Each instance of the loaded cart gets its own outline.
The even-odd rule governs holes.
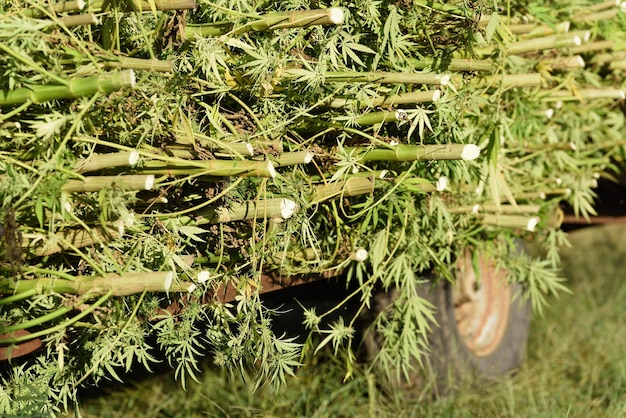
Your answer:
[[[347,378],[358,363],[366,362],[384,382],[411,390],[428,385],[438,396],[466,378],[491,378],[515,370],[523,360],[531,310],[542,312],[550,295],[567,290],[559,273],[559,247],[567,242],[561,224],[565,212],[585,221],[593,217],[597,182],[617,179],[624,159],[624,88],[626,8],[620,1],[535,3],[479,1],[378,1],[330,2],[207,0],[0,1],[0,414],[51,413],[77,402],[79,390],[165,362],[183,384],[200,373],[202,358],[237,373],[253,373],[255,385],[283,385],[307,359],[326,351],[344,360]]]

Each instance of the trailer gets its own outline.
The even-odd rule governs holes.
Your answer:
[[[598,202],[598,185],[619,184],[626,148],[624,137],[624,6],[618,1],[539,4],[484,1],[391,1],[317,2],[150,0],[64,2],[0,0],[0,357],[3,396],[12,400],[28,393],[27,402],[0,403],[2,415],[50,412],[78,401],[78,390],[162,362],[171,366],[182,383],[200,373],[202,357],[234,372],[253,372],[257,384],[285,385],[304,359],[326,351],[345,359],[347,372],[364,361],[384,383],[412,390],[428,381],[438,396],[467,379],[490,379],[515,371],[523,361],[532,311],[539,312],[567,285],[559,272],[559,248],[567,242],[566,228],[575,223],[606,220]],[[622,207],[621,192],[608,192],[599,199]]]

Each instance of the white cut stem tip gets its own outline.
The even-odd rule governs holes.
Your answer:
[[[145,181],[144,188],[144,190],[152,190],[154,186],[155,180],[155,176],[153,175],[148,175]]]
[[[174,277],[174,272],[168,272],[165,278],[163,283],[163,287],[166,292],[170,292],[169,291],[172,285]]]
[[[408,115],[406,111],[404,110],[399,109],[395,111],[395,116],[398,121],[405,121],[408,119]]]
[[[440,77],[439,84],[443,86],[448,85],[451,79],[452,78],[448,75],[445,75]]]
[[[267,163],[267,169],[271,178],[275,178],[277,173],[272,162],[268,160]]]
[[[443,176],[439,178],[436,183],[436,189],[438,192],[442,192],[443,191],[447,188],[448,184],[448,180],[447,177]]]
[[[588,30],[584,31],[583,42],[588,42],[591,38],[591,32]]]
[[[128,158],[128,163],[131,167],[132,166],[136,165],[139,160],[140,155],[139,152],[135,151],[134,151],[132,152],[131,152]]]
[[[581,68],[584,68],[586,64],[582,56],[578,55],[574,57],[577,65]]]
[[[368,256],[368,252],[366,249],[362,248],[358,248],[352,255],[352,259],[355,261],[360,262],[367,260]]]
[[[478,214],[480,212],[481,206],[479,204],[475,204],[472,208],[471,213],[474,214]]]
[[[253,156],[254,154],[254,148],[252,144],[248,143],[249,144],[246,144],[247,155],[249,156]]]
[[[389,143],[390,146],[398,146],[400,143],[399,142],[395,140],[391,140]]]
[[[545,114],[549,120],[550,119],[553,117],[554,113],[554,109],[553,109],[550,108],[545,111]]]
[[[388,173],[388,170],[382,170],[379,175],[378,178],[381,179],[385,178]]]
[[[560,32],[564,33],[569,32],[571,24],[569,21],[564,21],[566,22],[563,22],[558,25],[557,26],[557,30]]]
[[[467,161],[477,159],[480,154],[480,149],[477,145],[473,144],[467,144],[463,149],[462,153],[461,154],[461,159]]]
[[[441,91],[439,90],[434,90],[432,96],[432,101],[435,102],[439,100],[441,96]]]
[[[203,283],[207,282],[210,278],[210,273],[207,271],[202,271],[198,274],[197,278],[197,282],[199,283]]]
[[[575,36],[573,39],[574,44],[575,46],[579,46],[582,45],[582,41],[580,37],[579,36]]]
[[[83,0],[78,0],[77,3],[77,7],[79,10],[83,10],[85,8],[86,4],[87,3]]]
[[[526,230],[531,231],[529,232],[534,232],[537,225],[539,221],[539,218],[537,217],[531,217],[528,221],[526,228]]]
[[[622,99],[626,99],[626,92],[623,90],[621,90],[619,96],[620,94],[620,98]]]
[[[293,201],[289,199],[282,199],[280,203],[281,216],[283,219],[287,219],[293,216],[293,215],[296,211],[298,207],[296,203]]]
[[[314,154],[312,152],[308,151],[307,152],[303,161],[305,163],[303,164],[308,164],[313,160]]]
[[[619,6],[620,11],[622,12],[626,12],[626,2],[622,2]]]
[[[127,71],[128,82],[126,83],[131,87],[129,88],[134,88],[136,84],[136,75],[133,69],[131,69]]]
[[[117,232],[118,232],[120,237],[124,235],[125,231],[125,228],[123,220],[121,218],[112,223],[114,224],[113,225],[117,227]]]
[[[187,293],[191,293],[195,291],[197,287],[195,284],[190,284],[187,288]]]
[[[329,9],[329,15],[330,21],[334,24],[338,25],[344,23],[345,15],[343,9],[337,7],[333,7]]]

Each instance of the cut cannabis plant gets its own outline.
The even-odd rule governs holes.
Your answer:
[[[432,307],[416,290],[432,277],[454,281],[450,266],[469,248],[482,251],[514,273],[509,280],[520,283],[538,311],[548,295],[565,289],[558,274],[558,245],[566,239],[559,229],[562,201],[584,218],[593,215],[594,186],[624,159],[624,77],[626,16],[615,2],[559,1],[552,4],[484,1],[368,1],[338,2],[206,0],[26,1],[0,0],[0,355],[2,371],[1,414],[50,414],[77,401],[78,390],[164,360],[183,383],[198,374],[203,356],[234,372],[255,371],[255,384],[282,384],[304,359],[326,347],[345,356],[347,373],[355,360],[357,320],[378,290],[399,289],[391,314],[377,317],[371,325],[383,338],[376,362],[404,372],[428,350],[425,335],[432,324]],[[329,312],[306,311],[304,324],[312,336],[303,343],[272,331],[273,318],[287,313],[266,308],[260,294],[276,286],[336,275],[346,282],[347,298]],[[518,239],[531,239],[545,250],[538,258],[516,252]],[[331,321],[332,313],[350,303],[359,306],[354,316]]]

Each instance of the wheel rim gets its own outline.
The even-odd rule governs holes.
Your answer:
[[[468,350],[478,357],[484,357],[489,355],[497,349],[506,331],[511,301],[511,290],[506,280],[507,272],[496,268],[495,263],[482,256],[478,256],[477,273],[472,264],[472,257],[470,253],[466,253],[458,262],[456,268],[457,285],[453,289],[454,313],[458,331],[464,344]]]

